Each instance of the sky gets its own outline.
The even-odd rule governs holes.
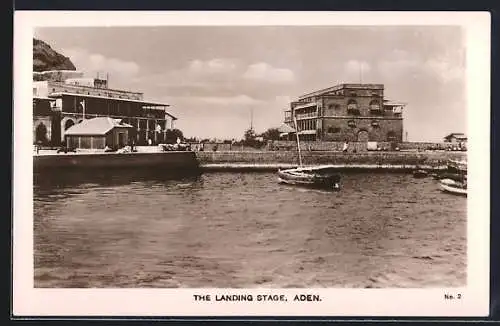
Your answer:
[[[70,58],[77,68],[89,77],[109,73],[109,88],[144,92],[145,99],[170,104],[169,111],[177,117],[176,126],[188,137],[228,139],[241,139],[253,120],[253,127],[257,133],[279,126],[283,123],[285,110],[289,108],[289,103],[303,94],[340,83],[380,83],[385,85],[385,98],[408,103],[404,110],[404,129],[409,141],[442,141],[443,137],[452,132],[466,132],[465,43],[462,29],[457,26],[379,26],[373,27],[325,26],[160,26],[156,27],[75,27],[37,28],[33,36],[44,41],[57,51]]]

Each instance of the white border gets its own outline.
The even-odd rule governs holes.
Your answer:
[[[17,316],[111,316],[270,316],[487,316],[489,307],[489,210],[490,68],[490,16],[488,12],[136,12],[56,12],[16,11],[14,17],[14,167],[13,268],[13,314]],[[267,293],[288,294],[288,303],[236,302],[193,302],[192,294],[218,294],[228,292],[220,289],[84,289],[80,290],[62,289],[33,289],[33,207],[32,170],[32,126],[24,122],[31,120],[31,100],[32,64],[32,40],[34,27],[53,26],[130,26],[131,22],[138,26],[183,25],[363,25],[460,25],[467,33],[467,91],[469,154],[469,180],[467,248],[468,252],[467,288],[457,289],[274,289],[231,290],[230,293]],[[322,296],[322,302],[297,303],[290,300],[295,293],[313,293]],[[443,300],[445,292],[452,294],[462,293],[462,300]]]

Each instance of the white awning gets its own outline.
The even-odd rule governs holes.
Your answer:
[[[302,130],[304,131],[299,131],[298,134],[301,135],[312,135],[317,133],[316,130]]]
[[[309,102],[311,103],[308,103],[296,106],[294,109],[294,110],[306,108],[310,107],[314,107],[317,106],[317,103],[313,102]]]

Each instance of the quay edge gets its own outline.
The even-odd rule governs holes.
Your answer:
[[[190,170],[194,171],[199,170],[199,164],[194,152],[184,152],[134,153],[128,153],[124,154],[114,153],[72,153],[52,155],[33,155],[33,167],[34,171],[49,169],[78,169],[101,168],[111,168],[115,169],[120,168],[141,168],[145,169],[156,168],[164,170]]]
[[[52,155],[33,155],[34,171],[41,170],[59,168],[81,169],[86,168],[123,168],[146,169],[157,168],[162,170],[221,171],[275,171],[279,169],[298,167],[297,153],[292,151],[282,152],[259,151],[245,152],[228,151],[226,152],[156,152],[120,154],[114,153],[72,153]],[[466,153],[434,152],[400,152],[366,153],[318,152],[304,152],[303,157],[304,166],[319,165],[327,166],[335,170],[388,171],[408,171],[418,169],[433,171],[438,171],[446,168],[446,161],[450,159],[459,160],[466,158]]]

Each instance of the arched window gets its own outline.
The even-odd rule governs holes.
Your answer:
[[[73,120],[69,119],[71,120],[67,120],[66,123],[65,121],[64,130],[70,129],[69,128],[75,124]]]
[[[43,144],[47,142],[47,129],[44,123],[40,123],[36,128],[35,135],[35,141],[38,143],[43,143]]]
[[[326,110],[324,115],[327,116],[334,116],[338,114],[340,110],[340,105],[336,104],[329,104]]]

